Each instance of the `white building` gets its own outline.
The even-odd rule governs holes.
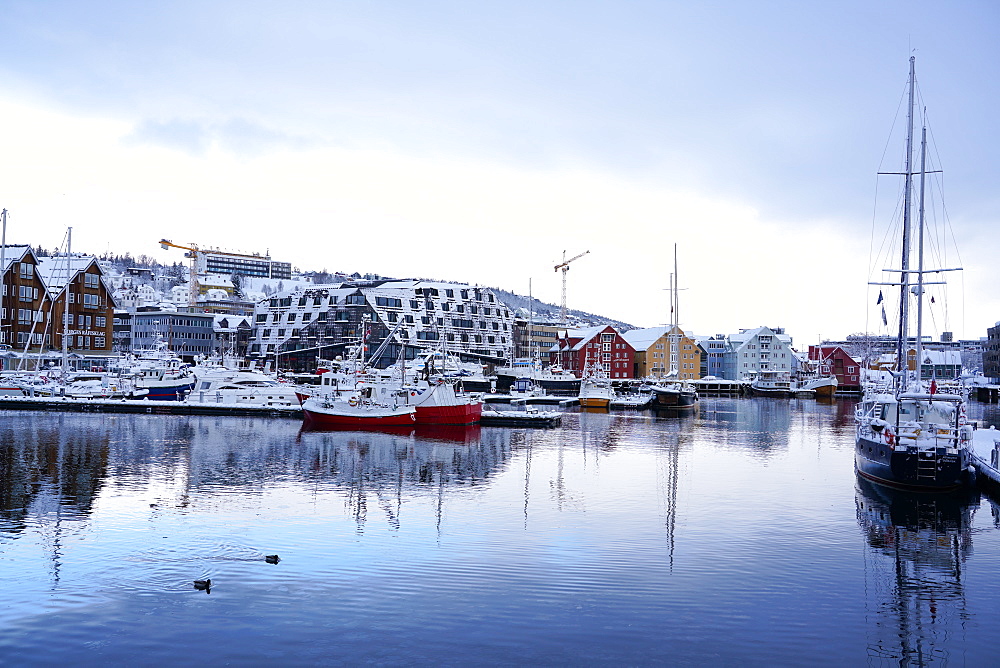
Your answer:
[[[467,285],[413,280],[343,283],[303,287],[274,295],[256,305],[254,319],[255,330],[248,354],[266,356],[280,352],[343,344],[365,336],[370,347],[391,333],[394,344],[429,348],[443,345],[448,351],[504,360],[510,358],[513,346],[513,315],[490,289]]]

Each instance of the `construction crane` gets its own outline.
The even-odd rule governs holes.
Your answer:
[[[561,268],[562,272],[562,284],[561,307],[560,313],[561,323],[565,325],[567,322],[567,302],[566,283],[567,279],[566,274],[569,268],[568,265],[572,262],[590,253],[589,250],[579,254],[567,260],[566,257],[566,252],[564,249],[563,254],[563,261],[559,264],[555,265],[554,269],[557,273]]]
[[[159,243],[162,249],[176,248],[187,251],[184,256],[190,259],[189,284],[189,305],[193,307],[197,306],[198,287],[197,276],[197,260],[199,253],[204,252],[193,243],[189,246],[184,246],[172,243],[169,239],[161,239]]]

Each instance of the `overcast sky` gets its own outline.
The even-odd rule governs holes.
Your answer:
[[[950,224],[964,272],[949,277],[948,299],[936,299],[924,330],[978,339],[1000,316],[995,263],[1000,251],[1000,161],[996,160],[1000,5],[995,2],[499,2],[5,2],[0,3],[0,204],[11,211],[7,242],[56,247],[71,224],[75,251],[145,253],[167,262],[184,261],[181,251],[159,249],[159,238],[246,252],[267,252],[300,268],[455,280],[510,289],[558,304],[561,278],[552,268],[563,254],[591,253],[570,265],[568,305],[644,326],[666,323],[673,243],[678,244],[682,326],[701,335],[763,325],[785,327],[799,345],[882,327],[868,278],[899,260],[875,261],[891,219],[899,179],[875,174],[901,169],[901,103],[911,53],[931,126]]]

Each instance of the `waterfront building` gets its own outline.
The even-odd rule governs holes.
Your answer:
[[[547,323],[529,322],[523,318],[516,318],[513,322],[514,355],[518,358],[547,360],[549,351],[566,327],[562,325]]]
[[[71,256],[38,257],[37,271],[48,292],[50,313],[47,318],[48,330],[43,336],[46,346],[51,339],[51,348],[61,350],[63,346],[64,318],[68,350],[84,356],[105,356],[112,351],[114,311],[116,304],[112,295],[113,291],[109,283],[105,281],[104,270],[94,256]]]
[[[755,329],[746,329],[737,334],[732,334],[727,337],[728,346],[723,357],[723,378],[729,380],[739,380],[756,377],[762,372],[771,372],[791,374],[793,366],[792,338],[785,334],[783,328],[771,328],[762,326]]]
[[[682,329],[676,326],[672,329],[664,326],[632,330],[621,335],[634,348],[633,367],[634,376],[640,378],[660,379],[668,376],[672,368],[676,368],[679,380],[694,380],[700,378],[702,374],[701,350],[696,340],[684,333]],[[673,337],[677,337],[677,360],[673,359]]]
[[[1000,322],[996,322],[995,325],[987,330],[987,337],[982,349],[982,361],[983,375],[990,379],[990,383],[1000,384]]]
[[[131,351],[132,335],[132,312],[125,310],[119,309],[114,311],[112,329],[112,351],[120,353],[127,353]]]
[[[47,329],[50,302],[46,288],[37,269],[38,259],[27,245],[8,245],[4,249],[2,304],[0,308],[0,342],[17,350],[38,350],[51,343],[51,334]]]
[[[587,369],[594,365],[600,365],[611,379],[635,378],[633,358],[636,350],[612,325],[599,325],[588,329],[564,331],[549,352],[551,364],[557,364],[581,377]]]
[[[862,362],[852,356],[844,346],[834,344],[825,343],[821,345],[810,345],[808,351],[809,359],[829,368],[830,372],[835,375],[838,381],[837,393],[861,393]]]
[[[253,330],[252,316],[218,313],[214,315],[213,333],[214,343],[213,348],[215,352],[238,358],[246,357]]]
[[[146,311],[140,310],[132,315],[132,332],[130,348],[133,353],[142,350],[151,350],[162,344],[166,344],[170,351],[189,362],[198,356],[208,357],[213,351],[215,314],[193,313],[159,310]]]
[[[724,378],[724,363],[725,355],[729,345],[726,336],[722,334],[706,337],[697,337],[697,342],[701,355],[701,378],[709,377]]]
[[[371,355],[388,336],[392,339],[374,363],[382,367],[394,361],[402,353],[408,360],[423,350],[441,347],[468,360],[499,364],[509,360],[513,351],[513,315],[490,289],[462,284],[415,280],[378,280],[310,286],[280,293],[258,303],[254,312],[254,332],[248,356],[269,359],[276,356],[278,367],[312,371],[317,360],[344,354],[347,348],[363,339]]]

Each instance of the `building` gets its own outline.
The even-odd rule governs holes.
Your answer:
[[[987,330],[987,338],[983,345],[982,353],[983,375],[990,379],[990,383],[1000,384],[1000,322],[996,322],[995,325]]]
[[[286,280],[292,277],[292,268],[291,263],[274,261],[269,254],[262,255],[256,254],[243,254],[226,252],[219,250],[209,250],[203,249],[198,252],[194,270],[199,274],[218,274],[229,276],[236,274],[246,276]]]
[[[2,303],[0,311],[0,343],[12,346],[16,350],[37,351],[51,346],[51,332],[48,328],[51,302],[45,285],[37,269],[38,259],[27,245],[9,246],[4,247]]]
[[[211,314],[174,312],[161,310],[145,311],[140,310],[132,315],[132,332],[130,349],[133,353],[143,350],[153,350],[163,345],[183,359],[190,361],[199,356],[207,357],[213,352],[215,315]]]
[[[633,367],[633,376],[639,378],[660,379],[668,376],[673,368],[677,370],[677,379],[694,380],[702,376],[702,354],[697,342],[686,334],[678,327],[660,327],[631,330],[621,335],[634,348]],[[673,360],[673,339],[677,340],[677,359]]]
[[[633,358],[636,350],[612,325],[600,325],[582,330],[566,330],[550,350],[550,364],[557,364],[581,377],[595,365],[600,365],[611,379],[635,378]]]
[[[396,360],[401,354],[410,359],[424,349],[441,347],[466,359],[496,364],[509,360],[513,349],[513,315],[490,289],[460,284],[410,280],[392,281],[381,280],[312,286],[278,294],[257,304],[254,314],[254,334],[249,347],[249,356],[269,359],[275,355],[279,367],[312,371],[317,360],[344,354],[349,347],[364,340],[371,355],[387,338],[391,338],[373,364],[384,366]]]
[[[698,337],[698,344],[701,354],[701,378],[709,377],[724,378],[724,361],[729,344],[725,335],[718,334],[710,337]]]
[[[131,351],[132,339],[132,313],[125,310],[116,310],[113,316],[112,351],[120,353],[127,353]]]
[[[741,330],[740,334],[732,334],[727,337],[728,346],[723,357],[723,378],[727,380],[739,380],[756,377],[763,371],[791,374],[795,366],[791,349],[792,341],[782,328],[770,328],[763,326],[755,329]]]
[[[253,331],[252,316],[228,314],[215,314],[213,329],[214,341],[213,348],[215,352],[228,356],[232,356],[236,358],[242,358],[246,357]]]
[[[37,270],[46,286],[51,303],[49,321],[51,337],[51,348],[62,350],[64,330],[67,337],[67,350],[86,356],[104,356],[112,352],[114,311],[116,306],[111,285],[105,281],[104,271],[95,257],[70,255],[38,258]]]
[[[860,361],[852,357],[848,351],[840,345],[824,343],[818,346],[809,346],[808,359],[819,363],[821,372],[827,369],[837,377],[838,383],[837,393],[861,393],[862,365]]]
[[[518,318],[513,321],[514,356],[518,358],[548,360],[549,351],[566,327],[562,325],[531,323],[522,318]]]

